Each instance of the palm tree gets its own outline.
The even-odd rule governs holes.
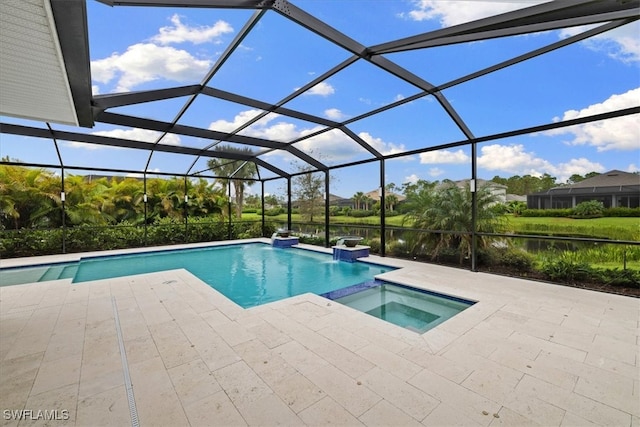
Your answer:
[[[408,212],[404,221],[410,221],[413,227],[426,230],[416,234],[416,239],[413,244],[414,250],[419,247],[431,248],[432,258],[436,258],[444,249],[453,249],[459,251],[461,264],[465,256],[470,257],[472,248],[472,195],[468,183],[462,188],[451,182],[446,182],[439,188],[434,185],[426,186],[415,194],[407,194],[406,208]],[[476,193],[476,232],[500,232],[503,223],[502,216],[490,207],[496,202],[496,198],[491,192],[490,187],[485,186],[478,189]],[[478,239],[478,247],[483,248],[489,246],[489,240],[481,235]]]
[[[108,197],[110,202],[107,213],[113,217],[116,223],[127,221],[134,224],[141,224],[144,220],[144,187],[142,182],[134,178],[129,177],[122,179],[115,178],[110,181],[110,186],[108,190]]]
[[[197,181],[190,181],[188,185],[189,202],[188,211],[190,216],[203,217],[215,214],[219,214],[223,213],[223,207],[227,197],[216,187],[215,187],[206,180],[199,177]]]
[[[26,228],[55,226],[61,222],[61,216],[59,211],[60,201],[61,181],[59,177],[42,168],[30,168],[8,165],[1,165],[0,171],[0,214],[4,228]]]
[[[108,183],[105,177],[97,180],[87,181],[84,176],[76,175],[72,175],[65,178],[65,191],[66,195],[65,210],[65,214],[68,219],[70,224],[75,225],[91,224],[96,225],[105,225],[113,222],[113,217],[109,214],[110,204],[110,200],[108,192]]]
[[[213,158],[208,161],[208,166],[214,173],[218,177],[218,181],[228,188],[233,185],[235,197],[236,217],[240,218],[242,214],[244,194],[246,187],[252,185],[257,174],[257,167],[254,163],[250,163],[240,160],[232,160],[221,158]],[[245,156],[250,156],[254,154],[252,150],[248,147],[240,148],[229,146],[220,145],[215,148],[215,151],[238,154]],[[225,177],[231,177],[231,179],[225,179]]]
[[[356,210],[360,210],[360,204],[365,196],[363,192],[357,192],[352,198],[354,201],[354,207]]]
[[[168,217],[182,220],[184,195],[184,181],[178,178],[168,179],[161,179],[155,178],[147,180],[147,187],[148,201],[151,211],[148,219],[151,220]]]
[[[367,195],[363,195],[365,196],[361,200],[364,206],[364,210],[369,210],[370,206],[374,203],[374,200],[370,197]]]
[[[395,205],[397,205],[398,201],[398,197],[394,194],[390,194],[385,197],[385,204],[386,204],[389,211],[393,211]]]

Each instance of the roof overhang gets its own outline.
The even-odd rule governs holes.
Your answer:
[[[91,84],[86,5],[84,0],[2,0],[0,7],[0,115],[78,126],[92,127],[94,123],[91,108]]]

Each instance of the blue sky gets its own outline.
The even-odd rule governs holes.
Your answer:
[[[637,23],[442,91],[476,137],[640,105],[640,27]],[[94,94],[156,89],[199,83],[250,17],[253,11],[132,7],[112,7],[90,0],[88,6],[91,68]],[[640,122],[637,115],[559,130],[493,141],[478,146],[478,174],[480,178],[548,173],[563,182],[574,173],[640,170]],[[210,82],[209,86],[271,103],[277,102],[349,57],[348,53],[276,13],[268,12]],[[290,1],[364,45],[369,46],[541,3],[540,1],[294,0]],[[420,91],[365,61],[359,61],[284,106],[340,122],[414,94]],[[387,57],[435,86],[580,32],[585,28],[569,29],[393,54]],[[353,132],[384,154],[397,153],[465,139],[462,133],[431,96],[348,125]],[[386,163],[386,181],[398,184],[414,181],[470,178],[470,148],[456,148],[404,157]],[[149,154],[61,141],[60,152],[66,165],[144,170]],[[232,132],[244,119],[261,113],[255,109],[200,95],[179,123]],[[341,132],[333,130],[294,145],[330,166],[371,157]],[[240,133],[287,142],[322,129],[320,125],[271,114]],[[331,192],[346,197],[379,186],[379,166],[374,163],[332,172]],[[1,155],[37,163],[58,163],[52,142],[2,135]],[[112,111],[171,122],[187,100],[182,98],[117,109]],[[206,169],[206,160],[157,153],[150,159],[149,172],[185,173]],[[98,124],[92,129],[79,129],[53,124],[53,128],[152,141],[159,136],[154,132]],[[281,151],[262,154],[261,158],[285,170],[296,171],[293,157]],[[169,134],[161,143],[205,147],[210,141]],[[279,181],[266,186],[269,193],[282,193],[283,183]],[[4,121],[40,126],[44,124],[3,117]]]

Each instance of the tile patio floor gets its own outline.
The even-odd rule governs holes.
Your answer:
[[[74,285],[62,280],[0,288],[0,403],[2,425],[132,425],[117,325],[121,332],[138,420],[141,426],[303,425],[514,426],[581,426],[600,425],[640,427],[640,299],[423,264],[371,257],[404,268],[381,275],[387,279],[479,301],[461,314],[420,336],[310,293],[245,311],[183,269]],[[38,410],[57,410],[58,421],[35,420]],[[20,422],[6,410],[33,410]]]

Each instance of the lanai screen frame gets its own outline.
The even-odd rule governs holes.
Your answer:
[[[325,246],[329,246],[330,235],[329,206],[330,172],[337,169],[378,162],[380,172],[380,204],[385,207],[385,160],[456,147],[471,146],[471,183],[477,180],[477,145],[485,142],[615,118],[640,113],[640,106],[560,122],[544,124],[481,137],[476,136],[443,94],[444,90],[562,48],[640,19],[640,0],[621,1],[615,0],[558,0],[523,9],[372,46],[363,45],[286,0],[98,0],[110,6],[152,7],[185,7],[254,10],[253,14],[199,84],[144,91],[90,96],[90,105],[75,103],[85,118],[81,124],[89,128],[94,124],[85,114],[90,111],[93,122],[157,131],[161,136],[153,143],[57,130],[47,123],[45,129],[0,122],[0,132],[53,140],[58,154],[59,165],[30,163],[0,162],[6,164],[62,169],[64,181],[64,170],[92,170],[105,172],[142,174],[146,183],[147,174],[177,176],[188,178],[234,179],[234,175],[222,176],[192,170],[200,157],[236,160],[255,164],[262,187],[262,203],[264,207],[264,184],[269,181],[283,179],[287,181],[287,226],[292,229],[291,204],[291,180],[296,176],[308,173],[325,173]],[[273,11],[314,33],[349,53],[350,57],[273,104],[208,86],[209,82],[268,11]],[[591,29],[436,86],[381,55],[532,33],[569,27],[595,24]],[[415,94],[341,122],[289,109],[285,105],[308,90],[359,61],[366,61],[417,89]],[[350,130],[350,124],[430,95],[434,97],[463,134],[465,139],[395,154],[382,154]],[[61,140],[145,150],[150,153],[144,170],[132,170],[89,168],[78,165],[66,165],[57,147],[57,140]],[[263,110],[260,114],[249,120],[231,132],[222,132],[177,124],[198,96],[208,96]],[[296,148],[294,144],[335,129],[340,130],[371,155],[367,159],[329,166]],[[286,143],[240,135],[242,131],[271,112],[325,126],[323,130]],[[109,112],[112,108],[185,96],[189,97],[173,121],[165,122]],[[65,37],[65,28],[73,28],[77,37],[79,24],[87,26],[83,1],[51,0],[61,43],[78,43],[77,38]],[[184,174],[149,172],[149,164],[155,152],[195,155],[196,159]],[[310,167],[310,171],[289,173],[257,157],[271,150],[285,150]],[[207,139],[212,141],[204,149],[162,144],[162,139],[169,133]],[[252,156],[213,150],[215,146],[225,142],[266,149]],[[84,61],[88,71],[88,58],[63,47],[66,63],[75,67],[70,79],[79,74],[78,65]],[[472,190],[472,247],[471,270],[476,270],[476,236],[483,234],[476,231],[476,198]],[[382,208],[380,218],[381,255],[385,256],[385,212]],[[270,170],[276,177],[261,178],[259,167]],[[86,99],[87,87],[76,90]],[[84,10],[84,22],[77,22]],[[265,221],[263,208],[262,220],[263,230]],[[74,13],[69,13],[69,7],[74,8]]]

